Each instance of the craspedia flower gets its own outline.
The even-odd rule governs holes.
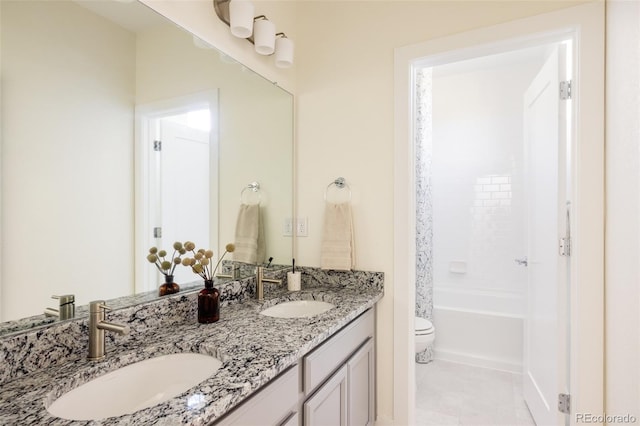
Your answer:
[[[235,245],[231,243],[230,243],[225,246],[225,250],[230,253],[234,252],[235,248]]]
[[[193,264],[191,263],[193,259],[189,258],[186,258],[182,260],[182,264],[186,266],[190,266]]]
[[[212,250],[206,250],[204,254],[204,256],[208,259],[212,258],[214,253],[213,252]]]
[[[174,242],[173,247],[174,249],[179,251],[179,250],[183,249],[181,248],[183,247],[181,242]]]
[[[194,256],[195,260],[199,261],[200,260],[204,257],[203,253],[197,252]]]
[[[183,248],[178,251],[180,255],[182,255],[186,254],[187,250]]]
[[[205,249],[200,249],[196,252],[204,254],[205,253]]]
[[[204,259],[200,259],[202,260],[200,261],[202,265],[207,266],[210,262],[208,258],[202,258]]]
[[[195,243],[191,242],[192,241],[188,241],[184,243],[184,247],[187,251],[191,251],[195,249]]]
[[[174,275],[173,274],[175,270],[176,266],[182,263],[181,256],[176,249],[167,260],[167,254],[166,250],[160,250],[156,247],[151,247],[147,256],[147,260],[151,263],[154,264],[159,271],[166,276]]]
[[[200,264],[197,264],[193,265],[193,271],[197,273],[201,273],[203,270],[203,266]]]

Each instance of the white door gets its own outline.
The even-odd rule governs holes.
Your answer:
[[[564,415],[557,410],[557,399],[560,392],[565,392],[568,385],[567,352],[568,343],[566,333],[569,316],[567,308],[568,268],[568,257],[561,256],[559,250],[559,238],[565,235],[567,197],[566,128],[565,124],[567,101],[560,101],[559,84],[564,78],[566,70],[565,46],[559,45],[553,51],[525,93],[524,103],[525,155],[525,175],[527,191],[528,265],[527,311],[524,333],[523,387],[524,397],[537,425],[542,426],[564,424]]]
[[[159,213],[155,215],[160,221],[153,227],[161,227],[161,238],[156,239],[156,246],[165,249],[170,257],[173,252],[172,245],[177,241],[183,243],[188,240],[194,242],[197,248],[210,249],[210,155],[209,132],[192,128],[165,118],[160,120],[159,130],[160,150],[155,152],[161,159],[155,163],[160,165],[158,174],[159,182],[159,198],[154,205],[159,206]],[[200,280],[190,269],[178,264],[174,274],[174,281],[179,284]]]

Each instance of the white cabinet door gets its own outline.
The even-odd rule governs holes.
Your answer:
[[[297,411],[299,381],[298,366],[296,365],[271,382],[263,389],[228,415],[215,424],[219,426],[228,426],[232,425],[241,426],[263,426],[288,425],[292,414]]]
[[[373,425],[374,421],[374,358],[373,339],[369,338],[365,344],[350,358],[347,364],[348,406],[348,426],[368,426]]]
[[[347,366],[344,365],[323,385],[304,404],[304,426],[347,426]]]

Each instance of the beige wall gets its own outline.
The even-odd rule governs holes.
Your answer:
[[[133,112],[135,85],[135,41],[132,34],[70,2],[4,2],[2,21],[3,91],[2,168],[2,319],[41,314],[45,307],[57,305],[50,297],[54,294],[75,294],[78,305],[102,298],[108,299],[131,293],[133,280],[133,264],[116,259],[133,259],[133,169]],[[33,65],[38,58],[43,60],[41,65]]]
[[[535,1],[531,2],[371,1],[298,2],[258,2],[263,8],[275,7],[295,30],[296,52],[295,74],[282,75],[289,87],[295,88],[296,97],[297,154],[296,158],[297,216],[309,217],[309,237],[297,239],[297,262],[302,265],[318,266],[323,208],[323,193],[326,185],[338,176],[344,176],[352,188],[358,269],[384,271],[386,275],[386,296],[378,307],[378,417],[383,422],[393,418],[393,306],[391,298],[394,288],[392,280],[393,264],[393,68],[394,48],[417,42],[570,6],[578,2]],[[199,2],[142,0],[171,19],[209,41],[232,56],[270,78],[279,72],[248,50],[242,41],[230,40],[225,26],[212,17],[210,7]],[[412,283],[399,283],[410,291]]]
[[[353,190],[354,220],[358,269],[385,271],[385,297],[379,305],[377,322],[378,330],[378,419],[383,422],[393,418],[393,293],[395,284],[413,292],[413,283],[393,283],[393,175],[394,99],[393,86],[394,48],[438,37],[570,6],[577,3],[548,1],[534,2],[436,2],[432,1],[384,2],[345,1],[341,2],[302,2],[298,4],[297,103],[298,184],[297,201],[299,215],[309,217],[309,237],[298,239],[297,259],[304,265],[318,266],[319,259],[324,187],[337,176],[344,176]]]
[[[154,28],[138,35],[136,103],[138,105],[201,93],[208,90],[218,90],[218,120],[219,151],[218,178],[222,183],[219,187],[219,218],[214,219],[214,226],[218,226],[219,247],[213,249],[216,254],[223,253],[226,244],[234,241],[235,227],[241,191],[249,182],[258,181],[261,185],[261,201],[267,251],[267,257],[274,257],[274,263],[291,264],[291,238],[282,236],[282,224],[285,218],[291,216],[292,202],[292,105],[290,95],[239,64],[222,62],[215,51],[196,48],[190,35],[168,25]],[[245,201],[255,202],[254,198],[245,197]]]
[[[607,115],[607,149],[606,154],[607,166],[606,303],[606,413],[612,415],[632,414],[640,420],[640,266],[638,260],[640,253],[640,161],[638,147],[640,130],[640,2],[616,1],[607,1]]]

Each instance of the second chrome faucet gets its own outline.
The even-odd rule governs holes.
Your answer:
[[[105,311],[111,309],[105,305],[105,301],[101,300],[89,302],[89,346],[87,359],[92,360],[99,360],[105,357],[105,331],[111,331],[120,335],[124,335],[128,334],[130,330],[130,326],[112,323],[105,321]]]

